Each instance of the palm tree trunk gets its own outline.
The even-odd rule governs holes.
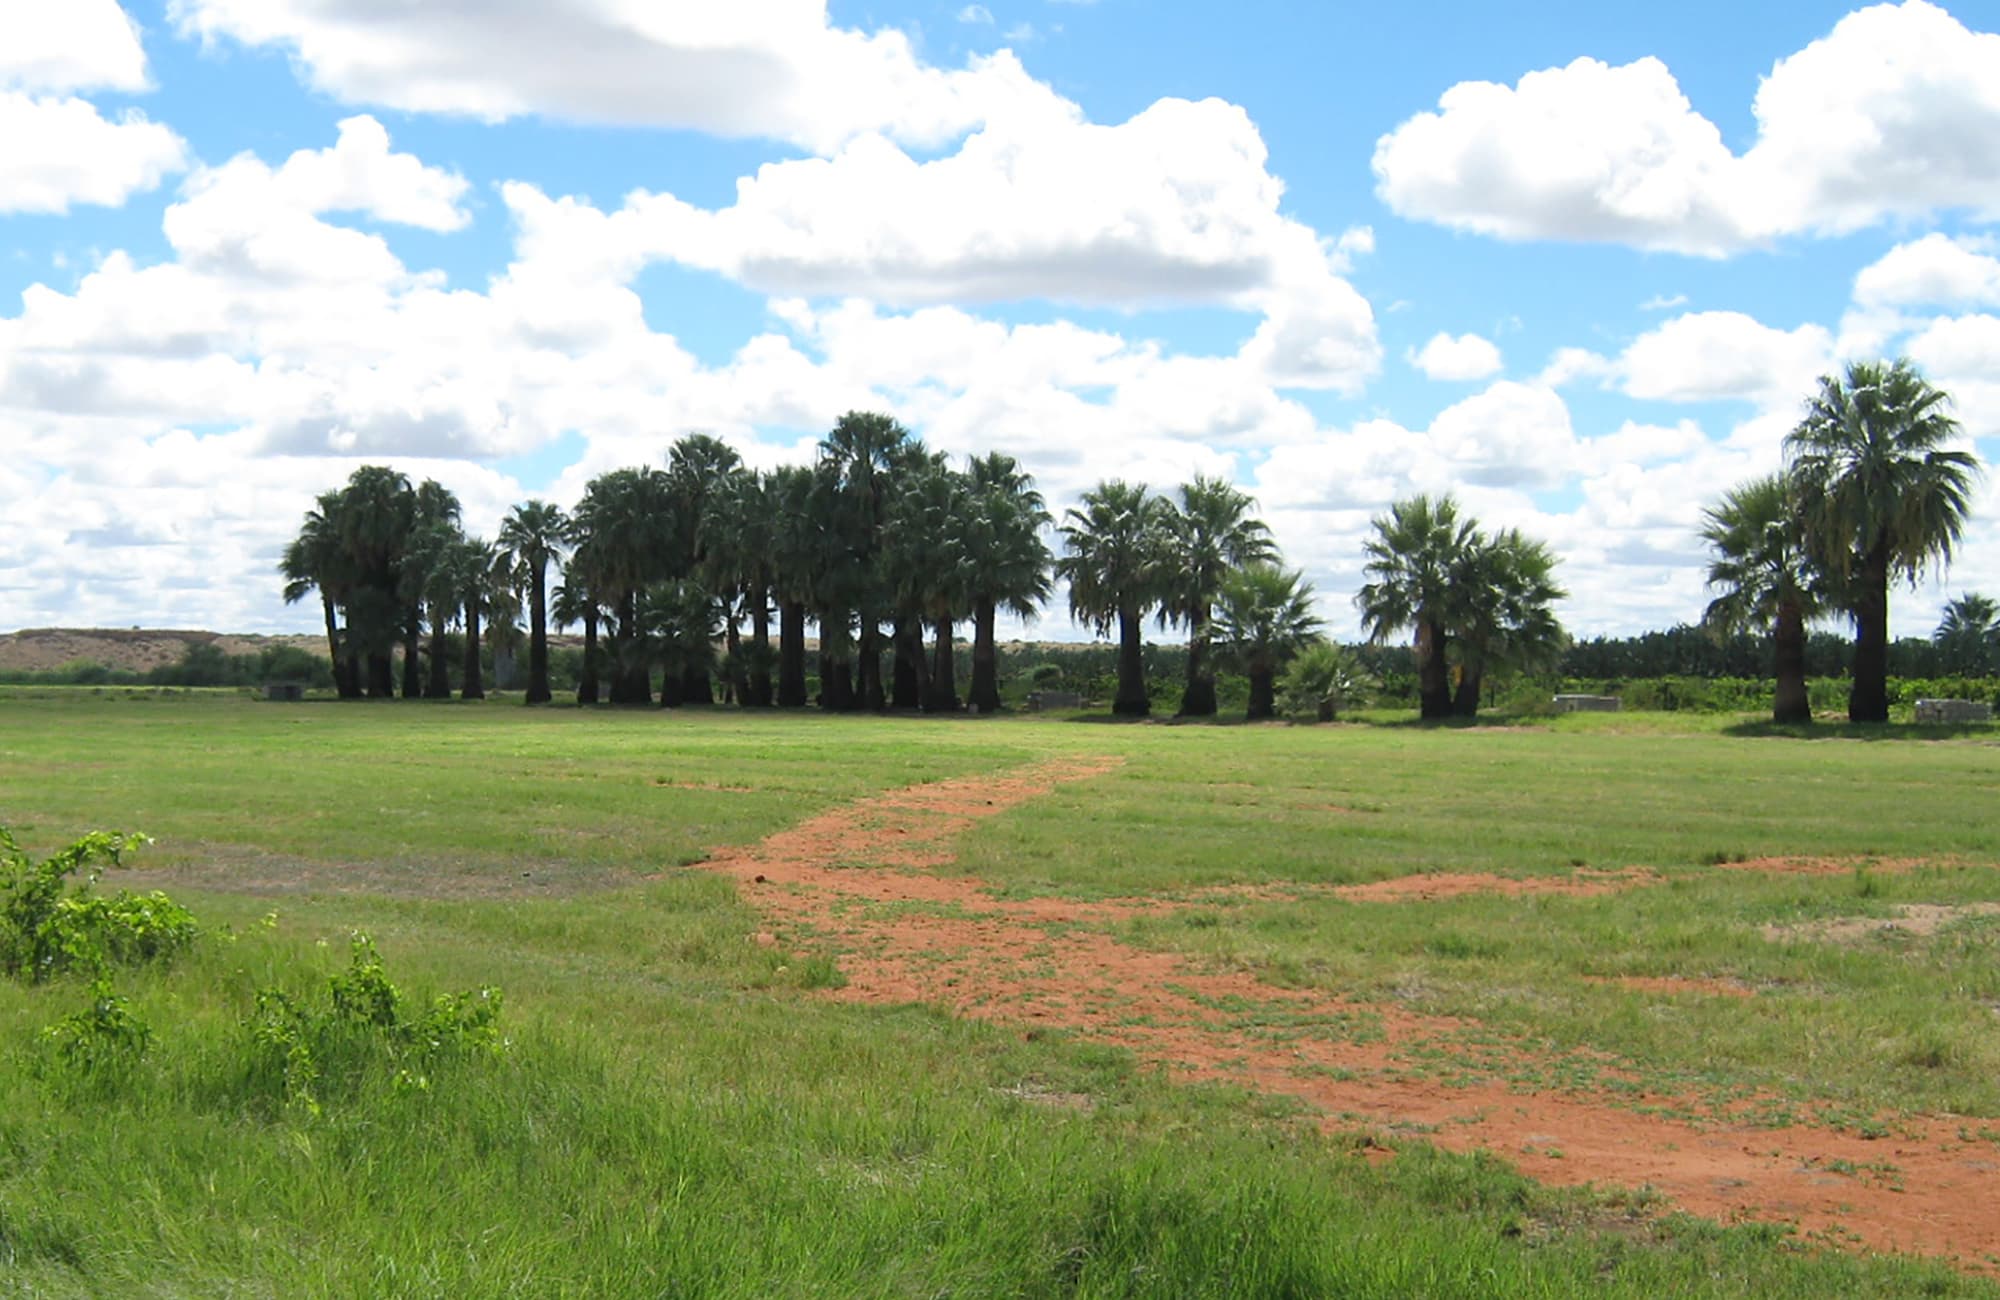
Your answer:
[[[1114,715],[1145,716],[1151,711],[1144,677],[1141,632],[1142,621],[1141,612],[1136,607],[1126,606],[1119,610],[1120,644],[1118,662],[1118,685],[1113,704]]]
[[[714,704],[714,696],[710,668],[700,664],[684,669],[681,679],[681,700],[686,703]]]
[[[756,589],[751,609],[751,621],[752,629],[747,693],[743,701],[748,706],[761,708],[770,707],[773,701],[771,666],[771,649],[769,631],[769,603],[766,588],[760,584]]]
[[[482,670],[480,624],[481,614],[480,603],[476,598],[467,602],[465,609],[465,654],[461,696],[463,700],[483,699],[485,695]]]
[[[388,652],[371,652],[368,657],[368,694],[370,698],[393,698],[395,693],[392,657]]]
[[[1215,679],[1207,664],[1207,613],[1201,609],[1190,613],[1184,692],[1177,716],[1194,717],[1213,717],[1218,710]]]
[[[586,604],[582,612],[584,631],[584,641],[582,662],[580,668],[576,700],[579,705],[593,705],[598,702],[600,685],[598,672],[597,611],[594,603]]]
[[[402,696],[406,699],[419,698],[422,692],[419,646],[421,641],[421,606],[414,604],[408,608],[405,623],[404,648],[402,670]]]
[[[914,709],[925,707],[928,691],[924,670],[924,653],[921,621],[911,615],[900,613],[896,616],[892,638],[893,650],[893,668],[891,707],[898,709]]]
[[[725,688],[725,703],[734,703],[741,706],[748,704],[749,686],[738,625],[733,614],[725,622],[725,662],[727,673]]]
[[[1850,695],[1849,716],[1851,722],[1879,723],[1888,721],[1887,689],[1889,550],[1887,544],[1880,544],[1866,557],[1858,576],[1853,614],[1856,630],[1853,678]]]
[[[610,700],[612,704],[651,704],[650,668],[640,646],[637,626],[636,591],[628,590],[622,594],[618,608],[618,635],[613,652],[614,661]]]
[[[1806,653],[1807,644],[1803,617],[1797,604],[1787,601],[1779,605],[1773,631],[1775,690],[1773,720],[1778,723],[1810,723],[1812,719],[1807,680]]]
[[[780,639],[777,702],[780,707],[793,708],[804,707],[808,702],[806,687],[805,658],[805,634],[806,612],[803,602],[787,601],[780,604]]]
[[[424,693],[425,698],[446,699],[450,698],[449,669],[446,642],[446,615],[442,608],[432,610],[432,634],[430,648],[427,685]]]
[[[685,701],[685,678],[670,667],[663,673],[658,705],[662,709],[677,708]]]
[[[1428,621],[1419,622],[1416,649],[1419,659],[1420,716],[1426,720],[1450,717],[1452,710],[1452,700],[1445,654],[1445,638],[1443,631]]]
[[[338,698],[348,698],[353,694],[340,648],[340,643],[334,601],[322,591],[321,596],[326,635],[329,647],[331,666]]]
[[[1452,713],[1456,716],[1468,718],[1476,717],[1480,703],[1483,680],[1483,667],[1471,665],[1462,666],[1460,679],[1452,703]]]
[[[983,714],[996,712],[1002,707],[997,684],[997,649],[995,643],[996,608],[993,602],[981,601],[975,606],[970,707],[974,712]]]
[[[958,712],[960,705],[956,692],[953,635],[953,619],[947,615],[936,620],[934,636],[934,650],[924,702],[924,711],[930,713]]]
[[[1253,664],[1248,674],[1250,690],[1246,719],[1252,721],[1269,719],[1275,716],[1275,668],[1267,664]]]
[[[857,684],[861,707],[874,711],[881,711],[886,706],[881,677],[880,625],[872,613],[865,610],[861,612],[859,643],[859,675]]]
[[[549,677],[547,634],[545,569],[544,563],[535,563],[531,579],[529,681],[525,704],[548,703],[552,698]]]

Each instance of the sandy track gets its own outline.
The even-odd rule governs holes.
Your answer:
[[[1946,1117],[1897,1119],[1878,1140],[1830,1127],[1688,1120],[1645,1111],[1702,1112],[1687,1100],[1628,1088],[1615,1095],[1549,1080],[1561,1063],[1464,1022],[1265,984],[1245,972],[1207,970],[1185,958],[1122,944],[1103,927],[1164,904],[1135,899],[1093,903],[998,899],[977,880],[934,872],[952,860],[951,841],[971,826],[1069,783],[1103,776],[1122,762],[1108,757],[1053,760],[1001,774],[920,784],[829,811],[747,848],[721,851],[705,866],[735,878],[787,944],[833,943],[848,983],[830,996],[859,1003],[934,1003],[963,1015],[1024,1027],[1059,1026],[1130,1050],[1182,1078],[1223,1080],[1301,1099],[1322,1111],[1327,1129],[1368,1127],[1389,1142],[1412,1132],[1452,1150],[1491,1149],[1544,1182],[1654,1188],[1678,1208],[1719,1220],[1783,1220],[1835,1243],[1942,1256],[1979,1271],[2000,1267],[2000,1143],[1960,1137],[1983,1126]],[[1478,1069],[1443,1063],[1438,1047],[1477,1040]],[[1588,882],[1591,893],[1641,882],[1606,874]],[[1603,1057],[1595,1079],[1630,1079]]]

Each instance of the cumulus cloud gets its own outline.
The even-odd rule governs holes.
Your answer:
[[[947,70],[925,63],[902,31],[842,29],[830,20],[825,0],[768,0],[754,5],[658,3],[653,0],[428,0],[423,4],[356,5],[345,0],[169,0],[168,13],[184,34],[286,51],[312,86],[345,102],[495,120],[535,114],[589,122],[686,128],[727,136],[775,138],[825,153],[868,133],[922,145],[940,145],[1017,106],[1055,100],[1006,50]]]
[[[1502,356],[1496,345],[1479,335],[1470,333],[1455,337],[1441,331],[1432,337],[1421,350],[1412,350],[1408,355],[1408,361],[1430,379],[1448,381],[1470,381],[1491,377],[1503,368]]]
[[[769,164],[741,182],[733,205],[709,211],[668,194],[634,193],[613,213],[521,183],[503,188],[528,259],[575,276],[625,276],[651,261],[672,261],[723,274],[761,293],[819,298],[859,295],[895,306],[1033,299],[1118,308],[1203,303],[1259,313],[1263,318],[1245,351],[1276,384],[1354,391],[1379,365],[1373,310],[1340,273],[1373,244],[1365,228],[1329,241],[1279,210],[1284,185],[1269,172],[1262,137],[1242,109],[1219,101],[1162,100],[1121,125],[1093,125],[1066,104],[988,125],[948,155],[922,162],[877,135],[858,140],[830,157]]]
[[[0,88],[52,92],[95,90],[139,91],[147,87],[146,57],[134,25],[115,0],[64,0],[60,3],[20,3],[0,6]]]
[[[37,97],[21,92],[0,91],[0,212],[64,213],[74,204],[118,206],[135,193],[151,189],[186,165],[186,145],[173,131],[134,112],[108,118],[87,101],[72,97]]]
[[[1555,386],[1592,378],[1636,398],[1679,402],[1749,400],[1764,403],[1790,403],[1809,392],[1817,376],[1829,370],[1835,355],[1834,337],[1824,327],[1809,323],[1788,331],[1769,326],[1739,311],[1712,311],[1680,315],[1637,337],[1618,357],[1607,357],[1581,349],[1560,349],[1543,373],[1542,382]]]
[[[1718,256],[1804,232],[1837,233],[1950,208],[2000,216],[2000,153],[1977,144],[2000,136],[2000,35],[1971,32],[1944,10],[1919,0],[1850,13],[1825,37],[1776,64],[1754,99],[1757,141],[1741,156],[1730,151],[1714,124],[1694,110],[1666,65],[1650,57],[1617,67],[1589,58],[1526,75],[1514,86],[1469,81],[1446,90],[1436,111],[1419,114],[1380,139],[1373,161],[1380,195],[1399,214],[1503,238],[1614,242],[1702,256]]]
[[[2000,258],[1992,255],[1992,241],[1983,238],[1953,237],[1934,233],[1912,242],[1900,244],[1856,275],[1853,295],[1856,302],[1867,306],[1905,306],[1926,305],[1963,306],[2000,305]]]

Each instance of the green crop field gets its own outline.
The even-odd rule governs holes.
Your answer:
[[[0,984],[0,1296],[824,1296],[1991,1295],[2000,1231],[1986,1222],[2000,1164],[1999,731],[1821,728],[1808,738],[1722,717],[1580,716],[1517,726],[1419,728],[1387,715],[1328,727],[1114,725],[1098,720],[885,718],[441,704],[261,704],[233,694],[0,689],[0,820],[36,859],[97,828],[150,834],[97,889],[163,890],[193,911],[201,933],[175,957],[117,969],[106,991],[79,972]]]

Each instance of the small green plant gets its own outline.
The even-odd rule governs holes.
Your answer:
[[[129,1071],[145,1053],[151,1041],[151,1029],[132,1011],[128,998],[115,992],[107,978],[100,978],[92,983],[90,1007],[71,1014],[42,1030],[44,1042],[60,1072],[74,1080],[113,1077]]]
[[[108,898],[92,891],[105,866],[118,864],[124,851],[150,841],[142,834],[91,832],[39,863],[32,861],[6,829],[0,827],[0,971],[38,984],[67,969],[80,969],[101,975],[114,966],[133,965],[169,957],[188,948],[198,931],[193,915],[158,890],[142,895],[122,890]]]
[[[328,979],[328,1003],[322,1007],[307,1005],[276,988],[260,989],[245,1025],[254,1063],[281,1089],[285,1105],[315,1117],[323,1114],[322,1086],[330,1069],[343,1076],[334,1082],[351,1085],[353,1075],[375,1061],[394,1066],[393,1087],[399,1093],[430,1091],[429,1063],[445,1055],[498,1050],[506,1045],[497,1028],[502,1002],[500,990],[490,987],[436,997],[420,1015],[406,1016],[403,992],[391,981],[370,936],[357,932],[351,937],[349,967]]]
[[[1341,708],[1364,702],[1377,689],[1377,683],[1351,651],[1331,641],[1320,641],[1307,646],[1293,658],[1280,684],[1283,711],[1287,716],[1333,722]]]

